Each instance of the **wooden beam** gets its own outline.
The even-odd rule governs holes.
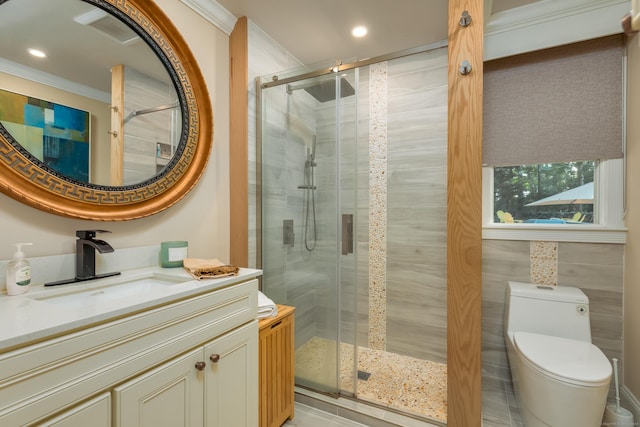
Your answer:
[[[123,175],[124,163],[124,87],[124,65],[118,64],[111,68],[111,77],[112,81],[111,88],[111,125],[110,135],[111,139],[110,160],[110,185],[115,186],[122,186],[124,181]]]
[[[448,88],[449,93],[448,114],[448,210],[447,242],[448,276],[448,413],[447,426],[452,427],[480,427],[482,422],[481,383],[481,309],[482,279],[482,188],[482,105],[483,75],[483,5],[481,0],[449,0],[448,41],[449,45]],[[459,24],[463,11],[468,11],[472,19],[471,25],[464,27]],[[471,73],[462,75],[459,68],[465,60],[471,65]]]
[[[237,21],[229,40],[230,62],[230,146],[229,151],[230,163],[230,263],[237,266],[248,266],[248,260],[248,22],[246,17],[241,17]]]

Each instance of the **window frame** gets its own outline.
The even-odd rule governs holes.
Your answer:
[[[483,201],[482,218],[483,227],[482,234],[482,239],[551,241],[597,243],[626,243],[626,228],[624,224],[624,198],[625,188],[624,159],[611,159],[597,162],[594,174],[595,178],[594,197],[597,202],[594,211],[595,216],[598,220],[598,224],[564,224],[494,223],[494,178],[493,167],[483,166],[483,174],[482,197]]]

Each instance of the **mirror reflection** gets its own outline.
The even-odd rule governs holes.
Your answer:
[[[0,0],[0,123],[31,156],[52,170],[74,181],[109,186],[130,186],[147,181],[163,170],[176,153],[182,132],[181,110],[175,88],[165,67],[152,50],[136,33],[116,17],[87,2],[79,0]],[[34,49],[45,55],[35,56],[29,49]]]

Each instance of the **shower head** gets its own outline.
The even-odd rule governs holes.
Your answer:
[[[287,85],[287,93],[292,94],[294,90],[303,89],[311,95],[318,101],[323,103],[329,101],[335,100],[336,96],[336,78],[332,78],[327,80],[305,84],[295,85],[297,86]],[[340,77],[340,88],[341,98],[347,97],[355,94],[355,90],[345,77]]]

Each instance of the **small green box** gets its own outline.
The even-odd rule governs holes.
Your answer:
[[[179,267],[183,267],[183,260],[187,257],[188,249],[188,241],[167,241],[165,242],[161,242],[160,259],[161,263],[161,267],[168,268]]]

